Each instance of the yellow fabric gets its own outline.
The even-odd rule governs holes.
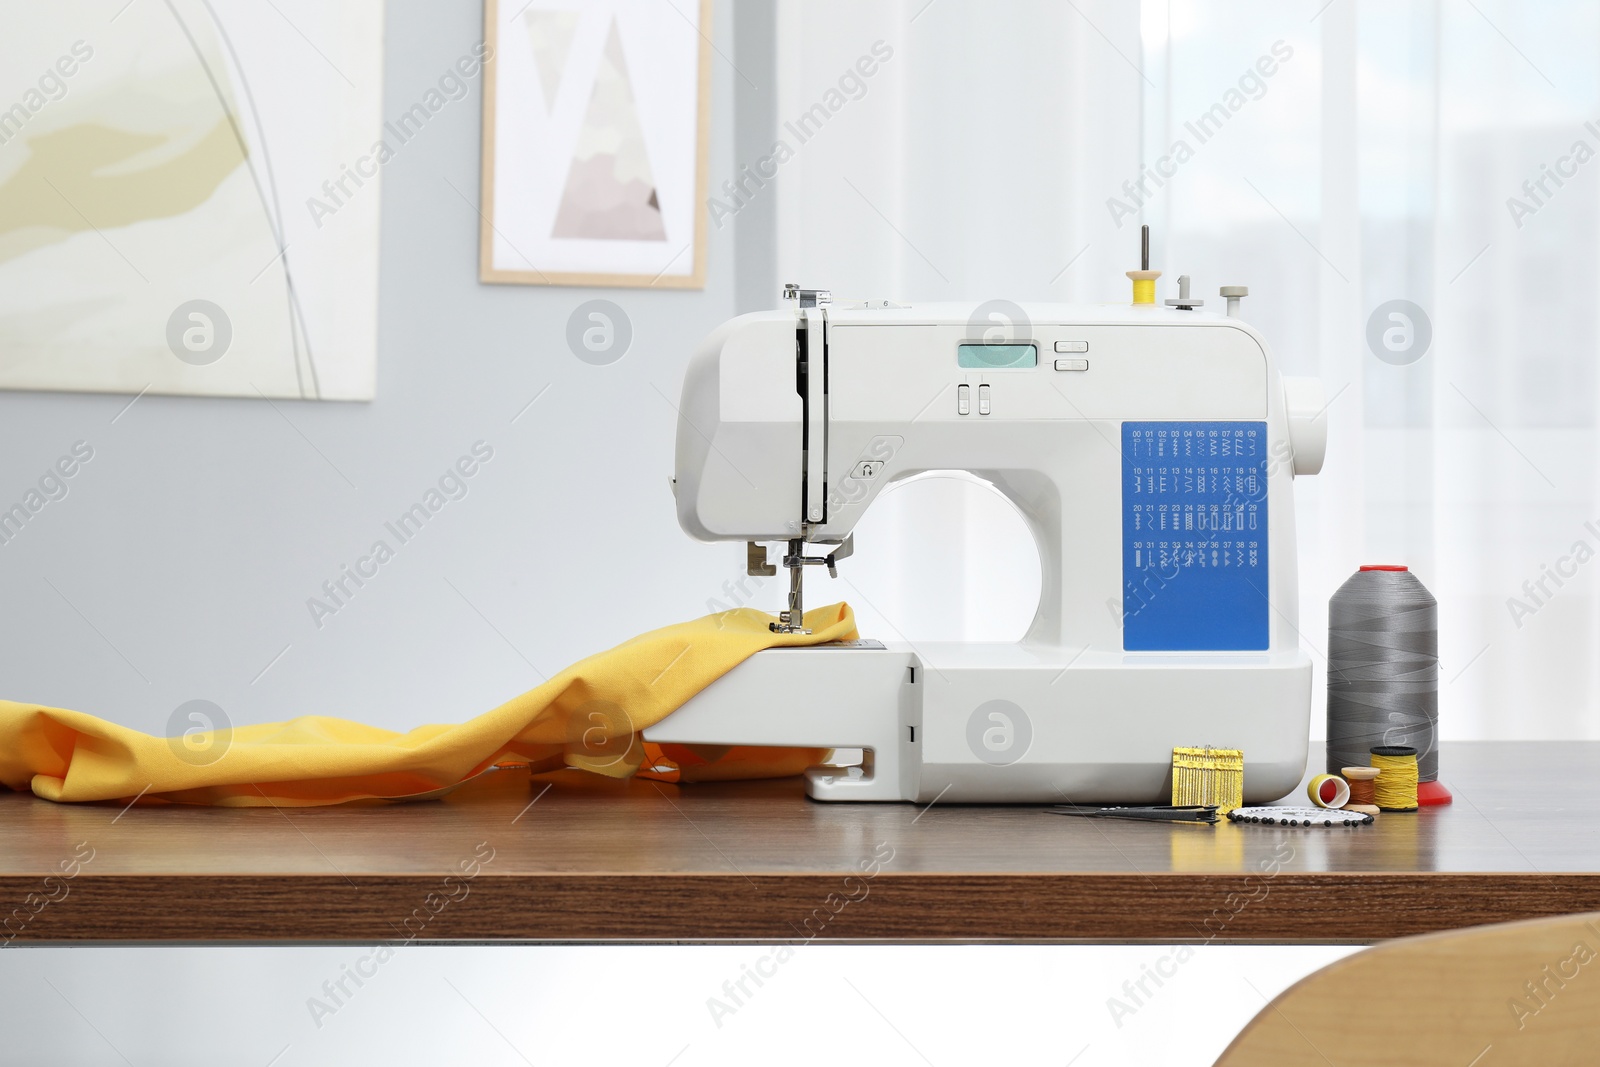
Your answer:
[[[643,742],[637,732],[658,722],[716,679],[761,649],[856,638],[855,622],[848,605],[838,604],[805,613],[810,635],[772,633],[770,616],[745,607],[652,631],[582,661],[499,707],[460,725],[426,725],[402,734],[341,719],[311,716],[185,738],[156,738],[82,713],[0,700],[0,783],[53,801],[76,802],[146,797],[181,803],[232,806],[312,806],[375,798],[419,798],[436,795],[500,764],[525,764],[540,772],[570,766],[616,777],[640,774],[679,782],[792,775],[824,758],[821,750],[718,746],[657,745]]]

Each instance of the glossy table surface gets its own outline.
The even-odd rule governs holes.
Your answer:
[[[1024,807],[818,804],[804,798],[800,780],[685,786],[607,780],[571,772],[532,777],[518,770],[496,771],[437,802],[308,809],[203,809],[154,804],[55,805],[21,794],[0,792],[0,941],[233,941],[870,939],[875,940],[1368,941],[1437,929],[1600,909],[1600,827],[1589,787],[1600,767],[1600,742],[1446,744],[1440,778],[1457,797],[1451,806],[1380,816],[1375,826],[1355,829],[1171,825],[1067,818]]]

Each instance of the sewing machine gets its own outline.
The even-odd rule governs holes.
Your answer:
[[[678,427],[674,489],[680,525],[700,541],[746,541],[750,574],[774,574],[764,543],[780,542],[791,591],[774,629],[801,627],[805,567],[835,567],[851,553],[853,528],[887,485],[922,472],[960,469],[989,482],[1017,506],[1038,542],[1043,589],[1032,627],[1017,643],[898,644],[870,641],[761,651],[643,734],[651,741],[862,749],[860,766],[812,768],[806,790],[816,800],[1165,803],[1173,746],[1206,744],[1244,750],[1246,802],[1272,801],[1296,787],[1306,767],[1312,671],[1299,642],[1292,477],[1319,471],[1326,443],[1321,384],[1279,375],[1263,338],[1237,316],[1242,287],[1224,287],[1228,314],[1207,313],[1182,279],[1179,296],[1158,307],[1146,259],[1130,306],[1009,305],[1000,318],[969,304],[840,306],[823,293],[789,287],[790,307],[733,318],[703,342],[686,371]]]

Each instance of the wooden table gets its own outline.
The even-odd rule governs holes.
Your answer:
[[[19,794],[0,794],[0,894],[15,941],[466,941],[869,940],[1364,942],[1426,931],[1600,909],[1600,828],[1588,789],[1600,764],[1600,743],[1451,743],[1442,750],[1442,778],[1458,798],[1451,807],[1387,815],[1363,829],[1151,825],[1065,818],[1030,808],[819,804],[805,800],[798,780],[679,787],[564,773],[533,778],[520,771],[496,771],[439,802],[312,809],[204,809],[154,805],[56,805]]]

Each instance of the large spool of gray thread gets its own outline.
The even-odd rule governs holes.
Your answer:
[[[1438,700],[1437,601],[1406,567],[1364,566],[1341,586],[1330,600],[1327,688],[1327,773],[1337,774],[1343,766],[1368,766],[1372,746],[1407,745],[1417,749],[1419,781],[1435,781],[1438,774],[1437,723]]]

